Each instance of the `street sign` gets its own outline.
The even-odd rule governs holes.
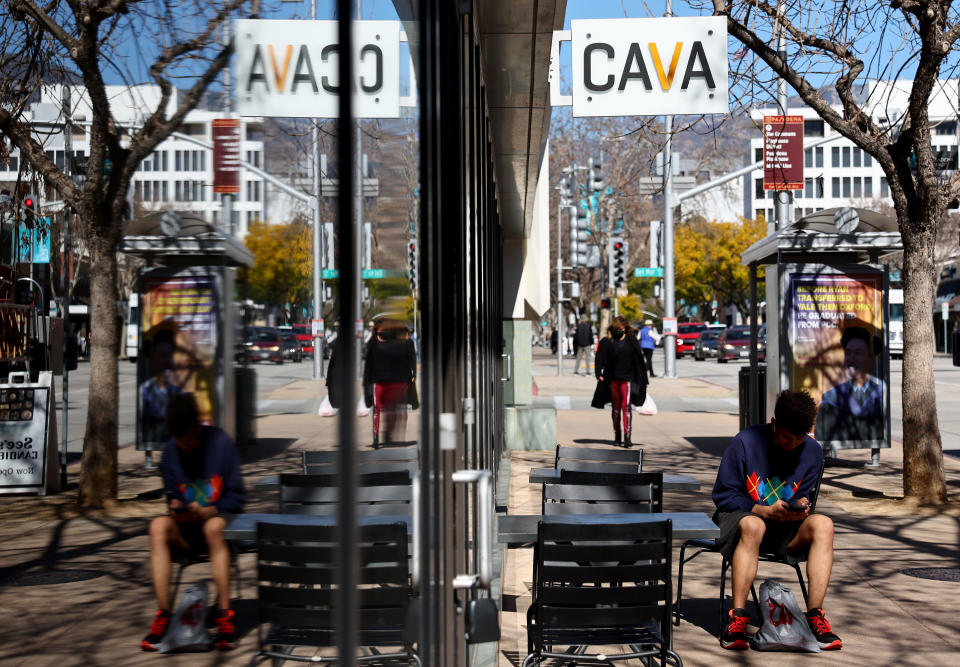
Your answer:
[[[687,17],[573,20],[569,31],[571,46],[573,116],[578,117],[685,114],[725,114],[728,110],[727,26],[725,16],[712,17]],[[559,77],[554,77],[550,85],[559,85]]]
[[[803,116],[797,115],[789,116],[764,116],[764,190],[802,190],[804,186],[803,167],[804,150],[803,146],[804,124]]]
[[[312,319],[311,322],[311,333],[314,338],[319,337],[324,337],[324,319]]]
[[[634,277],[643,278],[660,278],[664,277],[664,267],[636,267],[634,271]]]
[[[663,323],[663,335],[676,335],[678,331],[677,318],[664,317],[662,321]]]
[[[326,280],[327,279],[334,279],[339,278],[339,269],[322,269],[322,278]]]
[[[949,302],[944,300],[941,304],[941,320],[946,321],[949,317]]]
[[[387,277],[387,271],[383,269],[364,269],[362,272],[362,279],[381,279]]]
[[[241,149],[241,131],[240,120],[235,118],[221,118],[212,120],[213,158],[213,170],[214,174],[213,189],[214,194],[231,194],[236,195],[240,193]]]

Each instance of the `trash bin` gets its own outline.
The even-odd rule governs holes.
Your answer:
[[[257,386],[255,369],[250,366],[239,366],[234,368],[236,391],[236,442],[238,447],[245,447],[252,444],[256,438],[255,425]]]
[[[738,375],[740,431],[752,425],[766,422],[766,402],[765,398],[766,384],[766,364],[758,364],[758,376],[759,408],[757,415],[750,415],[750,366],[741,367]]]

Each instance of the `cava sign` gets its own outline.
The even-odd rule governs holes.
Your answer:
[[[657,18],[571,21],[569,38],[572,43],[572,97],[573,115],[577,117],[645,115],[723,114],[728,112],[727,39],[726,19],[722,17]],[[560,77],[551,75],[554,86]]]
[[[338,78],[338,59],[340,55],[336,21],[237,20],[235,41],[237,82],[236,101],[239,113],[244,116],[333,118],[339,115],[338,100],[341,88]],[[400,23],[395,21],[354,21],[354,116],[360,118],[395,118],[400,116],[399,65]]]

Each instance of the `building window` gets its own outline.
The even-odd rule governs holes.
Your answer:
[[[804,137],[824,137],[824,121],[819,119],[813,120],[807,119],[809,120],[804,120]]]
[[[202,171],[206,171],[206,167],[205,160],[206,152],[204,151],[205,152],[200,152],[200,170]]]
[[[842,192],[844,193],[841,195],[845,198],[849,198],[851,195],[851,181],[850,177],[844,177],[842,180]]]
[[[840,179],[837,177],[832,177],[832,195],[835,199],[840,197]]]
[[[152,196],[151,185],[152,185],[150,181],[143,181],[143,201],[149,202],[152,201]]]
[[[853,149],[853,167],[861,167],[861,157],[862,151],[858,146]]]
[[[19,155],[11,154],[9,159],[9,163],[8,170],[11,171],[19,171]]]
[[[192,166],[191,171],[199,171],[199,160],[198,151],[191,151],[191,158]]]
[[[763,184],[763,180],[764,179],[760,178],[755,180],[755,198],[762,199],[765,195]]]
[[[862,192],[861,177],[853,177],[853,197],[858,198],[862,197]]]
[[[815,166],[818,168],[822,168],[824,165],[824,150],[822,147],[818,147],[814,150],[816,151],[815,158],[816,156],[816,162]]]
[[[762,147],[759,147],[754,149],[754,162],[758,162],[763,160],[763,152]]]
[[[944,121],[936,126],[936,135],[942,135],[940,136],[949,135],[956,135],[957,129],[957,125],[956,121]]]
[[[767,209],[766,208],[767,214],[767,220],[775,220],[775,210],[771,208]]]
[[[808,198],[813,198],[815,190],[814,179],[805,179],[805,196]]]
[[[840,151],[839,147],[832,147],[831,152],[831,163],[832,167],[836,168],[840,168]]]
[[[174,185],[174,200],[178,202],[182,200],[182,186],[181,181],[177,180]]]
[[[161,182],[162,184],[162,201],[166,202],[169,201],[169,196],[168,181],[165,180]]]
[[[873,198],[873,188],[872,184],[873,182],[873,177],[864,177],[864,196],[867,198]]]
[[[871,167],[873,163],[873,159],[872,157],[868,152],[864,151],[863,155],[864,161],[864,166],[867,167]]]
[[[842,147],[842,167],[851,167],[850,154],[850,147]]]
[[[139,180],[134,183],[134,197],[135,201],[143,201],[143,193],[142,184]]]
[[[889,197],[889,187],[887,178],[884,176],[880,176],[880,193],[881,197]]]
[[[182,152],[179,150],[175,150],[175,171],[179,173],[182,169]]]
[[[162,171],[168,171],[168,151],[162,151],[161,155],[162,159]]]
[[[804,164],[805,168],[813,168],[813,148],[807,148],[804,152]]]

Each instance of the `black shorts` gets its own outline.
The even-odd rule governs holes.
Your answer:
[[[187,551],[175,544],[174,553],[175,556],[187,555],[186,551],[194,555],[205,555],[209,553],[209,548],[203,532],[203,527],[206,522],[177,522],[176,524],[182,537],[188,546]]]
[[[774,555],[783,558],[788,556],[787,546],[799,530],[802,521],[793,521],[785,522],[762,519],[767,526],[760,547],[760,553]],[[739,521],[746,516],[758,516],[750,512],[744,511],[723,512],[719,511],[713,516],[720,529],[720,536],[717,540],[717,548],[726,559],[732,560],[733,553],[739,541]]]

